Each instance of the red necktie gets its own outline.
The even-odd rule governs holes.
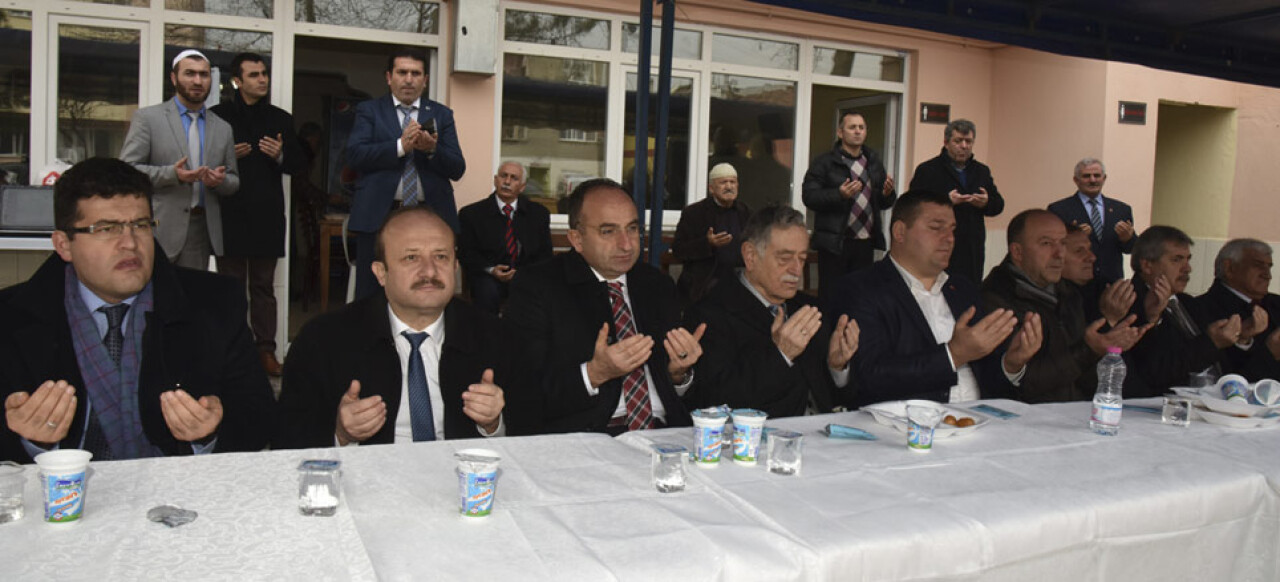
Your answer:
[[[625,376],[623,383],[623,393],[626,404],[626,426],[629,431],[647,428],[652,425],[652,409],[643,364]],[[617,339],[620,341],[637,334],[631,311],[622,294],[622,284],[617,282],[609,282],[608,286],[613,318],[617,332]]]
[[[515,238],[513,222],[513,208],[509,203],[503,205],[503,212],[506,217],[505,244],[510,260],[510,266],[514,266],[518,252],[517,242]]]

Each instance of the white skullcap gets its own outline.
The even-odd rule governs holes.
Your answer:
[[[737,173],[734,167],[728,163],[721,163],[714,166],[709,173],[709,180],[713,180],[729,177],[737,178]]]
[[[193,49],[187,49],[180,52],[171,62],[171,69],[177,66],[178,63],[182,60],[189,57],[197,57],[208,62],[208,58],[200,51]]]

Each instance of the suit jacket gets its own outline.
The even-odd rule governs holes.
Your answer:
[[[1094,278],[1103,286],[1124,277],[1123,264],[1124,259],[1123,254],[1131,253],[1136,240],[1136,233],[1129,241],[1121,243],[1114,231],[1116,224],[1123,221],[1133,222],[1132,209],[1127,203],[1103,195],[1103,232],[1090,234],[1091,248],[1097,259],[1094,265]],[[1076,193],[1049,205],[1048,209],[1066,223],[1092,224],[1087,208]]]
[[[817,333],[793,364],[788,364],[772,339],[771,328],[774,317],[738,276],[723,281],[686,313],[686,328],[696,329],[698,324],[707,323],[707,328],[701,342],[703,353],[695,367],[696,384],[683,397],[691,409],[727,404],[733,408],[754,408],[766,411],[772,417],[804,415],[811,398],[818,413],[831,412],[836,406],[847,404],[843,393],[838,395],[826,363],[829,333]],[[784,303],[787,314],[793,314],[802,307],[817,304],[810,296],[801,293]]]
[[[348,166],[359,173],[352,202],[349,227],[352,231],[368,233],[376,232],[389,212],[404,169],[405,159],[397,156],[397,142],[403,134],[396,107],[390,94],[359,103],[356,108],[356,117],[348,140],[346,153]],[[419,123],[425,125],[427,119],[434,119],[437,127],[437,148],[432,156],[416,150],[405,153],[413,156],[425,201],[457,232],[459,225],[452,183],[462,177],[465,171],[465,161],[458,141],[452,109],[422,96],[417,113]]]
[[[275,258],[285,257],[285,208],[282,175],[300,173],[305,163],[290,114],[263,99],[252,105],[247,105],[238,90],[232,99],[210,109],[231,125],[235,143],[251,144],[252,152],[237,161],[241,184],[240,195],[227,198],[221,204],[221,213],[224,256]],[[278,162],[258,149],[259,140],[264,137],[275,139],[278,134],[282,137],[282,159]]]
[[[859,347],[851,363],[858,389],[857,404],[862,405],[891,400],[920,398],[944,402],[949,400],[951,387],[957,384],[958,378],[947,352],[946,342],[937,342],[924,315],[898,270],[887,256],[868,268],[848,274],[838,284],[835,309],[829,310],[828,319],[844,314],[856,320],[861,330]],[[982,398],[1006,397],[1012,390],[1002,370],[1003,349],[998,349],[986,357],[969,363],[979,383]],[[943,293],[954,317],[958,318],[968,307],[976,307],[975,323],[985,315],[977,286],[962,277],[952,277],[944,284]]]
[[[403,372],[392,334],[386,295],[381,291],[308,322],[290,348],[284,367],[280,404],[282,418],[273,442],[276,448],[333,447],[339,403],[353,379],[361,382],[360,398],[379,395],[387,405],[387,419],[379,431],[363,443],[382,444],[394,442],[395,422],[401,403]],[[494,370],[495,383],[503,388],[506,402],[503,413],[508,434],[521,434],[520,407],[510,387],[509,349],[505,349],[497,318],[478,310],[462,300],[453,299],[444,311],[445,339],[441,351],[438,375],[443,406],[444,432],[447,439],[482,438],[474,421],[464,414],[462,396],[470,384],[478,383],[486,367]]]
[[[1167,309],[1161,318],[1126,355],[1128,369],[1124,386],[1124,397],[1150,397],[1164,395],[1173,386],[1186,386],[1191,373],[1200,372],[1210,367],[1223,368],[1222,351],[1217,348],[1204,330],[1209,321],[1192,296],[1181,292],[1177,297],[1197,328],[1197,334],[1193,336],[1182,330]],[[1139,276],[1132,279],[1136,297],[1131,313],[1138,314],[1137,324],[1148,324],[1144,308],[1145,298],[1150,289]]]
[[[548,261],[519,271],[513,280],[509,300],[503,312],[503,321],[510,324],[522,347],[522,371],[532,390],[540,394],[545,432],[604,431],[620,400],[623,378],[616,378],[602,384],[594,397],[586,391],[580,365],[592,359],[596,338],[603,324],[610,324],[610,338],[616,337],[606,284],[598,280],[582,256],[570,250]],[[627,274],[627,288],[638,333],[654,337],[655,345],[647,364],[657,393],[649,396],[660,398],[665,409],[667,426],[689,426],[691,420],[667,373],[669,360],[662,343],[666,333],[679,324],[679,306],[671,279],[647,263],[638,262]]]
[[[1280,295],[1267,293],[1261,301],[1261,305],[1268,313],[1269,324],[1264,332],[1254,337],[1252,344],[1248,350],[1242,350],[1235,346],[1229,347],[1223,350],[1223,361],[1226,372],[1241,374],[1253,383],[1264,378],[1280,379],[1280,364],[1266,345],[1266,339],[1280,328]],[[1221,279],[1216,279],[1206,293],[1196,298],[1196,305],[1203,319],[1210,322],[1238,315],[1243,319],[1251,318],[1253,306],[1230,290]]]
[[[142,340],[142,366],[139,377],[138,398],[143,431],[149,441],[168,455],[191,455],[189,443],[175,440],[161,413],[160,394],[179,386],[196,398],[207,395],[219,396],[224,412],[217,433],[216,451],[255,451],[266,447],[275,418],[275,401],[247,325],[244,291],[229,277],[172,266],[161,253],[157,253],[152,277],[154,310],[149,314]],[[87,399],[64,305],[65,263],[54,253],[27,281],[0,292],[0,398],[17,391],[33,392],[45,380],[65,379],[76,388],[79,398],[74,422],[61,448],[77,448],[83,433]],[[0,458],[31,462],[18,437],[0,420]]]
[[[944,147],[940,155],[917,166],[910,184],[910,190],[926,190],[945,195],[954,189],[963,194],[977,194],[980,188],[985,188],[989,196],[987,206],[981,209],[969,204],[965,204],[954,207],[957,224],[955,232],[955,246],[947,269],[948,273],[962,275],[975,283],[982,281],[985,275],[985,217],[999,215],[1003,210],[1005,203],[993,180],[990,168],[971,157],[967,164],[963,181],[955,168],[950,157]]]
[[[524,195],[519,196],[512,220],[519,251],[514,265],[509,265],[510,261],[505,244],[506,217],[499,207],[496,192],[481,200],[466,206],[459,211],[461,230],[459,241],[459,261],[469,276],[487,276],[485,269],[500,264],[520,268],[550,259],[553,255],[549,224],[550,214],[545,207],[532,201]]]
[[[192,185],[179,182],[174,164],[184,157],[192,158],[187,148],[187,138],[175,98],[163,103],[139,109],[134,114],[119,157],[148,175],[155,189],[152,200],[153,214],[157,221],[156,238],[170,259],[175,259],[185,243],[192,197]],[[226,177],[219,186],[206,190],[205,201],[208,233],[214,255],[224,255],[222,217],[220,209],[221,197],[230,197],[239,190],[240,183],[232,130],[228,122],[206,110],[203,149],[203,165],[212,169],[225,165]]]
[[[842,253],[849,216],[853,205],[853,199],[841,196],[838,187],[851,177],[850,167],[851,161],[844,153],[838,140],[832,150],[819,155],[811,163],[803,179],[802,198],[804,205],[815,213],[811,247],[827,253],[838,254]],[[887,249],[883,233],[881,212],[891,208],[896,201],[897,195],[894,191],[888,197],[882,193],[887,174],[878,152],[864,145],[862,152],[866,155],[872,213],[871,236],[875,249]]]
[[[728,209],[721,208],[712,197],[708,197],[685,208],[677,225],[671,250],[674,256],[682,262],[680,275],[677,281],[677,289],[680,296],[688,304],[695,302],[707,293],[719,279],[733,276],[734,269],[743,265],[741,254],[741,232],[745,228],[750,212],[746,204],[738,201]],[[726,213],[736,215],[738,229],[729,245],[734,261],[725,261],[723,252],[711,246],[706,237],[707,230],[711,228],[718,232],[727,232],[719,223],[732,218],[719,216]]]

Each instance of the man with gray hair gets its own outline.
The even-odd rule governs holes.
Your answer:
[[[672,248],[673,255],[682,262],[681,273],[677,282],[677,290],[686,307],[701,298],[720,280],[734,276],[735,269],[743,266],[740,250],[741,235],[750,213],[746,204],[738,199],[739,187],[737,170],[731,164],[721,163],[713,166],[708,176],[708,196],[684,209],[677,225]]]
[[[1105,166],[1099,159],[1086,157],[1075,165],[1073,180],[1077,186],[1077,192],[1050,205],[1047,209],[1059,217],[1066,225],[1075,225],[1088,234],[1092,251],[1096,258],[1093,268],[1096,285],[1101,287],[1123,278],[1123,254],[1132,253],[1135,237],[1132,209],[1128,204],[1103,195],[1102,190],[1107,178]]]
[[[1215,260],[1215,280],[1207,292],[1197,298],[1197,304],[1210,320],[1238,315],[1242,320],[1240,339],[1234,346],[1226,349],[1224,355],[1228,368],[1252,381],[1268,378],[1280,378],[1280,302],[1280,296],[1269,292],[1273,262],[1272,248],[1264,242],[1249,238],[1229,240],[1219,252]]]
[[[972,152],[976,137],[976,126],[970,120],[958,119],[948,124],[944,131],[943,151],[936,157],[918,165],[910,184],[910,190],[924,190],[947,196],[951,201],[955,216],[955,244],[947,270],[950,274],[959,274],[976,284],[981,282],[985,275],[985,217],[995,217],[1003,211],[1004,201],[993,180],[990,168],[975,159]]]
[[[494,177],[494,191],[490,196],[462,208],[458,213],[461,229],[459,239],[459,260],[467,278],[472,302],[484,311],[497,315],[508,294],[509,284],[519,268],[552,258],[553,252],[549,225],[550,211],[523,194],[527,178],[524,165],[509,160],[500,165]]]
[[[683,397],[691,408],[721,405],[762,409],[772,417],[802,415],[808,410],[824,413],[851,403],[852,390],[843,389],[849,382],[848,362],[857,349],[859,334],[857,323],[845,315],[832,325],[825,325],[813,298],[798,292],[809,247],[809,237],[803,213],[786,206],[769,206],[753,214],[748,220],[739,246],[745,267],[737,276],[725,279],[686,313],[686,327],[693,329],[704,323],[707,329],[702,341],[703,355],[694,369],[700,381]]]

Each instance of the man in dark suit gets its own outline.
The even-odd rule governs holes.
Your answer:
[[[1273,264],[1271,247],[1260,240],[1244,238],[1228,241],[1219,252],[1215,260],[1215,280],[1207,292],[1196,298],[1196,305],[1206,320],[1212,321],[1237,315],[1242,319],[1241,335],[1238,342],[1225,350],[1224,362],[1228,371],[1241,374],[1251,381],[1257,381],[1265,378],[1280,379],[1280,296],[1269,292]]]
[[[735,168],[726,162],[712,167],[708,177],[708,197],[685,208],[677,225],[671,250],[674,256],[681,261],[681,273],[677,281],[677,289],[685,307],[703,297],[720,280],[735,276],[735,269],[742,266],[742,257],[740,252],[741,234],[750,213],[746,203],[738,201],[738,177]]]
[[[1004,397],[1011,393],[1010,383],[1020,381],[1028,361],[1040,347],[1038,318],[1032,317],[1015,333],[1017,318],[1013,312],[1000,308],[986,314],[982,307],[977,286],[963,277],[949,277],[945,272],[955,241],[956,220],[947,194],[912,190],[899,198],[891,219],[891,244],[888,256],[869,268],[849,274],[840,282],[834,312],[856,320],[861,329],[859,349],[852,359],[859,404],[917,398],[948,402]],[[1006,349],[1000,349],[1010,334],[1015,334]]]
[[[824,326],[815,300],[799,291],[810,241],[803,214],[787,206],[769,206],[750,216],[738,247],[745,264],[744,270],[722,281],[685,315],[688,328],[705,323],[707,331],[701,341],[704,352],[696,367],[699,383],[685,395],[685,400],[693,409],[726,404],[733,408],[757,408],[773,417],[804,415],[808,409],[820,413],[830,412],[849,403],[852,390],[844,388],[849,384],[848,361],[857,349],[858,325],[844,315],[832,326]]]
[[[972,150],[976,137],[976,127],[971,121],[960,119],[948,124],[944,131],[944,145],[940,155],[918,165],[910,183],[910,190],[927,190],[948,196],[954,208],[956,224],[954,249],[946,272],[953,275],[960,274],[976,284],[985,277],[985,217],[995,217],[1003,211],[1004,201],[993,180],[990,168],[974,159]]]
[[[1098,159],[1086,158],[1076,164],[1073,177],[1078,189],[1075,194],[1053,203],[1047,208],[1066,224],[1077,225],[1089,235],[1093,253],[1097,259],[1094,265],[1096,284],[1105,285],[1124,278],[1123,269],[1123,255],[1132,252],[1135,235],[1132,210],[1128,204],[1103,195],[1102,190],[1106,180],[1105,166]]]
[[[377,282],[370,269],[374,259],[375,233],[393,208],[424,203],[430,205],[456,232],[459,228],[452,183],[462,177],[465,171],[465,161],[459,145],[452,110],[423,96],[428,76],[426,56],[420,49],[406,47],[394,51],[388,59],[386,78],[391,94],[359,103],[347,146],[347,162],[359,175],[353,197],[349,227],[356,235],[357,249],[355,297],[362,298],[377,290]]]
[[[5,415],[0,431],[0,458],[25,462],[41,452],[55,448],[90,450],[98,460],[259,450],[267,444],[276,405],[246,325],[244,294],[228,277],[173,266],[156,248],[150,202],[153,186],[147,176],[121,160],[92,157],[68,169],[54,187],[55,252],[28,281],[0,292],[0,392],[4,397]]]
[[[692,423],[681,397],[694,381],[691,369],[700,357],[703,327],[691,334],[679,326],[679,305],[671,279],[649,264],[638,263],[640,231],[635,203],[619,184],[606,178],[582,182],[568,198],[569,240],[573,249],[544,263],[523,269],[513,282],[511,296],[502,316],[513,328],[521,345],[526,377],[541,397],[544,429],[549,432],[595,431],[619,434],[626,431],[665,426],[687,426]],[[663,338],[661,349],[654,349],[655,338]]]
[[[553,255],[549,223],[549,211],[522,194],[527,179],[522,164],[505,161],[494,176],[494,194],[459,210],[460,223],[459,258],[468,280],[472,302],[481,309],[496,315],[508,295],[510,281],[520,268],[550,259]]]
[[[819,252],[819,294],[824,302],[828,302],[838,280],[845,274],[870,265],[874,260],[874,249],[885,249],[881,213],[893,206],[896,196],[893,179],[888,174],[878,153],[865,145],[867,128],[864,116],[854,110],[842,113],[837,131],[838,138],[831,151],[822,153],[812,161],[804,177],[802,195],[804,205],[815,213],[813,245]]]
[[[396,209],[380,230],[374,270],[383,290],[309,322],[294,342],[286,361],[281,396],[282,421],[274,442],[279,448],[300,448],[500,436],[509,432],[504,420],[505,392],[495,382],[511,378],[506,363],[511,348],[504,346],[497,319],[454,297],[455,236],[451,228],[427,206]]]

